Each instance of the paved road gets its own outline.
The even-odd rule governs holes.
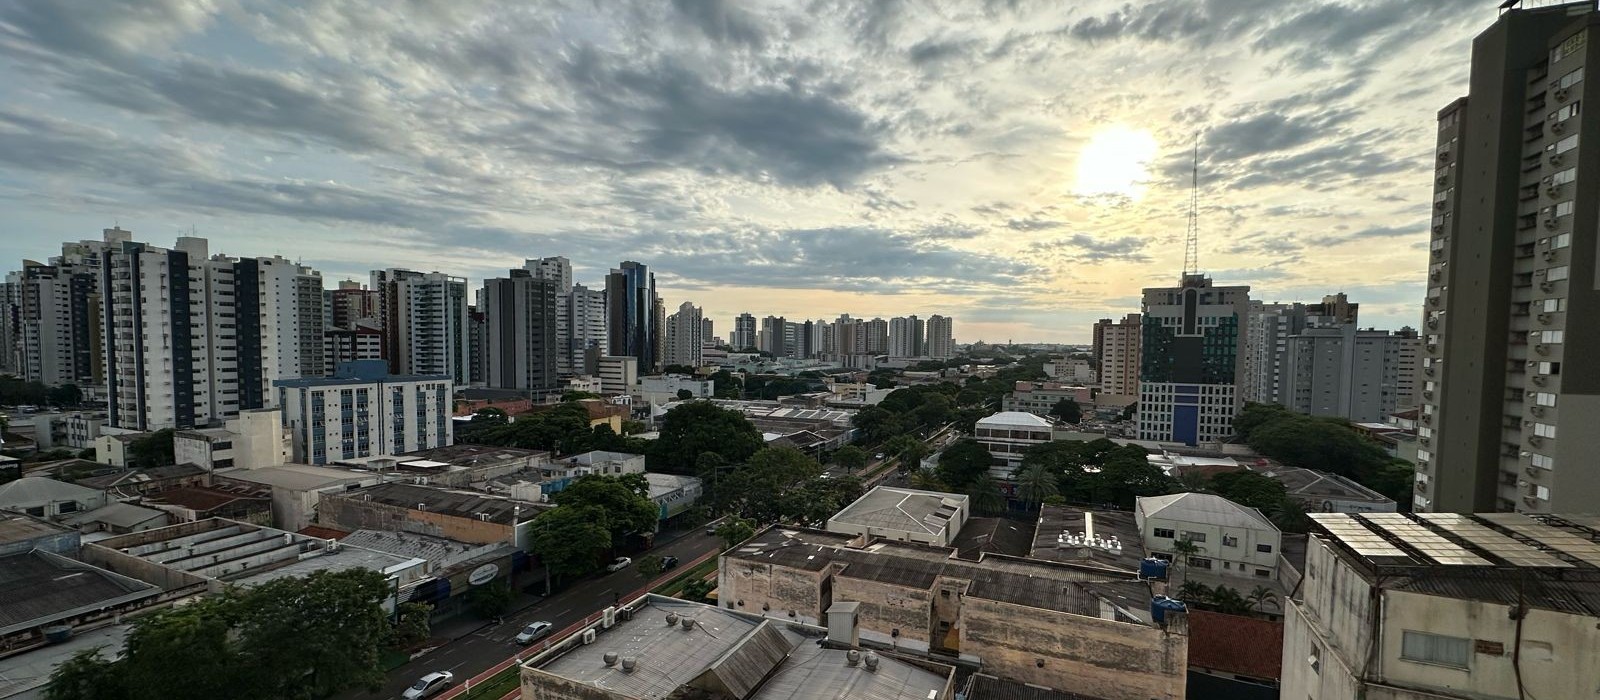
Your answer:
[[[458,684],[507,659],[519,649],[514,644],[514,636],[529,622],[539,620],[552,621],[557,631],[613,604],[616,596],[629,594],[648,582],[631,566],[618,572],[608,573],[579,582],[528,608],[505,618],[504,623],[489,626],[437,649],[391,672],[389,680],[381,691],[374,693],[355,691],[340,696],[352,700],[363,700],[399,698],[403,690],[427,673],[438,670],[450,670]],[[647,554],[674,555],[686,563],[705,553],[720,548],[720,540],[696,529],[679,539],[656,547]]]

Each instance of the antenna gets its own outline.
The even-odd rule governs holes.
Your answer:
[[[1183,275],[1185,277],[1198,271],[1197,255],[1198,245],[1198,133],[1194,140],[1194,147],[1191,196],[1188,217]]]

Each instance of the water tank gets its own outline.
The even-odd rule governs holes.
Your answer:
[[[1186,605],[1181,601],[1162,595],[1156,595],[1151,602],[1151,610],[1152,620],[1159,625],[1164,625],[1166,614],[1170,612],[1186,612]]]
[[[70,639],[72,628],[68,625],[56,625],[43,628],[43,632],[47,643],[54,644],[64,642]]]
[[[1167,572],[1169,565],[1168,561],[1155,557],[1149,557],[1141,560],[1139,578],[1147,580],[1165,580],[1167,577]]]

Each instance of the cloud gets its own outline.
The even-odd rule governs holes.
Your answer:
[[[719,41],[745,45],[755,49],[762,49],[766,43],[765,33],[755,20],[736,4],[723,0],[673,0],[673,7],[685,16],[708,37]]]
[[[1029,249],[1036,253],[1054,255],[1066,260],[1082,263],[1096,263],[1114,260],[1128,262],[1149,263],[1153,258],[1143,253],[1147,241],[1135,236],[1101,239],[1082,233],[1078,233],[1032,244]]]

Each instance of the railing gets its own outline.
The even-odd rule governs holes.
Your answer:
[[[474,676],[462,684],[449,689],[437,697],[441,700],[445,700],[464,694],[476,685],[480,685],[510,668],[520,665],[524,660],[541,654],[603,618],[604,613],[602,609],[563,629],[558,633],[546,636],[541,643],[520,649],[509,658]],[[704,554],[692,561],[681,564],[675,571],[664,573],[632,593],[618,597],[622,601],[630,601],[643,597],[659,586],[689,571],[720,554],[719,549]],[[520,688],[504,696],[501,700],[513,700],[520,696]]]

